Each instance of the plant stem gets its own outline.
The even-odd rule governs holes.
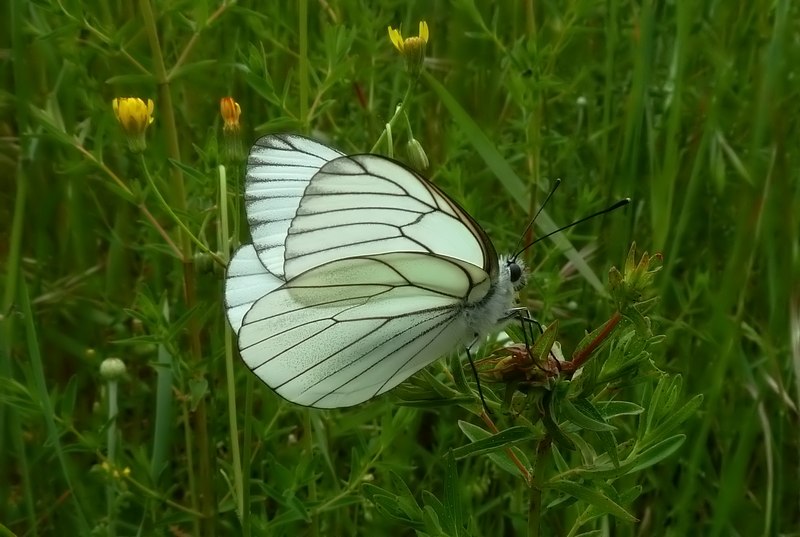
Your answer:
[[[588,345],[575,354],[570,361],[563,363],[560,367],[561,371],[571,372],[576,370],[583,366],[585,362],[589,359],[594,351],[611,335],[618,325],[622,318],[621,314],[617,310],[605,324],[602,330],[595,339],[591,341]]]
[[[308,61],[308,0],[299,0],[299,70],[299,96],[300,100],[299,119],[304,128],[308,128],[308,104],[309,84]]]
[[[313,459],[313,442],[312,431],[311,414],[312,410],[307,409],[304,414],[304,442],[309,460]],[[319,536],[319,512],[315,510],[312,514],[310,533],[313,537]],[[309,500],[312,504],[316,503],[317,497],[316,484],[315,479],[312,478],[309,483]]]
[[[415,78],[409,85],[403,98],[399,106],[397,106],[394,114],[391,119],[387,123],[387,127],[382,132],[380,136],[371,149],[369,153],[375,153],[378,148],[387,138],[390,134],[388,131],[393,127],[395,122],[402,116],[406,109],[413,89],[416,87],[417,79]],[[391,151],[391,147],[388,149]]]
[[[149,0],[139,0],[139,7],[141,12],[153,59],[155,80],[158,85],[161,115],[163,122],[168,156],[177,162],[181,162],[177,130],[169,81],[159,41],[159,37],[154,14]],[[201,522],[201,534],[212,535],[215,510],[214,490],[212,485],[211,456],[209,446],[206,401],[204,396],[198,401],[194,415],[193,424],[196,430],[196,445],[186,445],[187,450],[197,450],[199,471],[199,491],[193,490],[193,494],[199,497],[203,518]],[[196,286],[190,236],[183,228],[179,228],[179,243],[182,255],[183,269],[183,290],[185,306],[187,311],[193,310],[196,304]],[[191,315],[187,322],[189,346],[193,369],[199,377],[203,378],[205,368],[203,364],[200,339],[200,328],[197,316]],[[180,214],[186,214],[188,206],[183,174],[179,167],[173,166],[171,170],[172,204]]]
[[[232,335],[231,327],[224,320],[225,326],[224,341],[228,407],[229,430],[234,478],[235,496],[237,514],[241,522],[245,514],[242,470],[237,419],[236,395]],[[226,168],[220,164],[218,168],[219,184],[219,227],[218,247],[222,252],[227,259],[228,218],[227,203],[227,183]]]
[[[248,374],[245,383],[245,409],[243,439],[243,475],[248,476],[247,481],[243,489],[243,499],[244,511],[242,519],[242,533],[243,537],[250,537],[251,533],[250,518],[250,479],[252,435],[253,423],[252,411],[253,407],[254,374]],[[263,515],[263,522],[265,526],[268,521],[268,514]]]
[[[536,460],[534,472],[529,491],[528,530],[528,537],[539,537],[541,530],[542,506],[542,489],[541,485],[542,479],[542,473],[544,469],[544,462],[545,456],[550,446],[550,440],[547,436],[541,439],[537,447]]]
[[[116,511],[115,506],[116,494],[114,478],[114,473],[117,467],[116,446],[116,439],[117,435],[116,424],[116,419],[118,412],[118,383],[115,379],[108,381],[108,410],[109,426],[107,430],[107,454],[110,471],[106,486],[108,525],[108,537],[114,537],[116,534]]]

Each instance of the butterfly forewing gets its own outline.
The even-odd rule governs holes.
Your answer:
[[[399,251],[423,252],[459,259],[480,267],[490,275],[497,271],[497,258],[494,248],[474,221],[459,207],[425,179],[399,163],[376,155],[356,155],[335,159],[324,165],[309,183],[288,232],[285,253],[285,275],[290,278],[329,261],[349,257]]]
[[[461,313],[467,295],[487,293],[489,278],[482,269],[461,261],[411,251],[337,260],[307,271],[257,301],[245,316],[239,335],[241,355],[250,368],[266,383],[285,398],[299,404],[326,408],[355,405],[390,389],[441,356],[455,349],[472,335]]]

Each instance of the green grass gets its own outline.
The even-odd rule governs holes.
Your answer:
[[[0,38],[0,301],[0,535],[415,535],[578,535],[800,535],[798,403],[800,399],[800,86],[797,82],[799,7],[792,2],[646,2],[573,0],[568,2],[246,2],[67,2],[11,0],[4,5]],[[500,252],[511,250],[555,178],[564,180],[533,236],[630,196],[632,205],[535,245],[527,258],[533,276],[521,299],[545,325],[559,320],[558,338],[567,356],[615,311],[604,287],[611,266],[623,267],[631,243],[665,258],[650,288],[660,300],[648,310],[654,338],[632,370],[620,363],[643,344],[632,317],[575,381],[533,390],[519,415],[497,411],[493,417],[503,436],[489,436],[471,394],[471,371],[434,365],[398,392],[351,409],[320,411],[292,406],[259,383],[239,360],[222,308],[223,260],[248,233],[241,203],[243,167],[227,155],[218,100],[231,95],[242,105],[242,146],[269,132],[299,132],[321,138],[349,153],[372,149],[409,88],[410,78],[385,29],[390,25],[414,32],[423,18],[431,29],[425,70],[405,103],[408,123],[432,162],[427,174],[483,224]],[[142,156],[132,154],[110,107],[113,97],[153,98],[155,115]],[[100,364],[108,357],[121,357],[128,371],[117,387],[118,416],[108,421],[114,392],[99,374]],[[400,117],[392,126],[393,153],[406,161],[407,121]],[[513,446],[515,456],[534,472],[530,488],[501,448]],[[634,404],[608,423],[608,399]],[[603,472],[587,475],[585,462],[606,457]],[[436,404],[414,403],[414,395],[439,393]],[[484,386],[502,398],[503,386]]]

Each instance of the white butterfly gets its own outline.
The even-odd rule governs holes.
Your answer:
[[[282,397],[297,404],[322,408],[344,407],[358,404],[387,391],[442,356],[477,341],[515,315],[515,293],[525,284],[524,267],[514,259],[499,258],[486,233],[464,210],[437,187],[402,164],[385,157],[368,154],[348,156],[315,141],[297,135],[270,135],[257,140],[249,155],[245,187],[245,204],[253,243],[239,248],[229,264],[224,291],[228,320],[237,334],[240,353],[249,368]]]

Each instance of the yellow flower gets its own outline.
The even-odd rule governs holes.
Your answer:
[[[399,52],[405,57],[409,71],[413,73],[418,73],[422,65],[424,59],[426,47],[429,39],[429,32],[427,22],[422,20],[419,24],[419,32],[418,36],[412,36],[404,39],[399,29],[395,29],[390,26],[388,28],[389,37],[392,43]]]
[[[126,97],[124,98],[115,98],[112,102],[114,112],[125,133],[128,138],[129,145],[132,151],[137,152],[143,151],[146,147],[146,143],[144,135],[148,125],[152,123],[154,119],[152,115],[154,108],[154,102],[149,98],[146,104],[142,99],[134,97]]]
[[[240,128],[239,119],[241,112],[240,105],[231,97],[225,97],[220,100],[220,111],[224,121],[223,132],[228,134],[238,132]]]

